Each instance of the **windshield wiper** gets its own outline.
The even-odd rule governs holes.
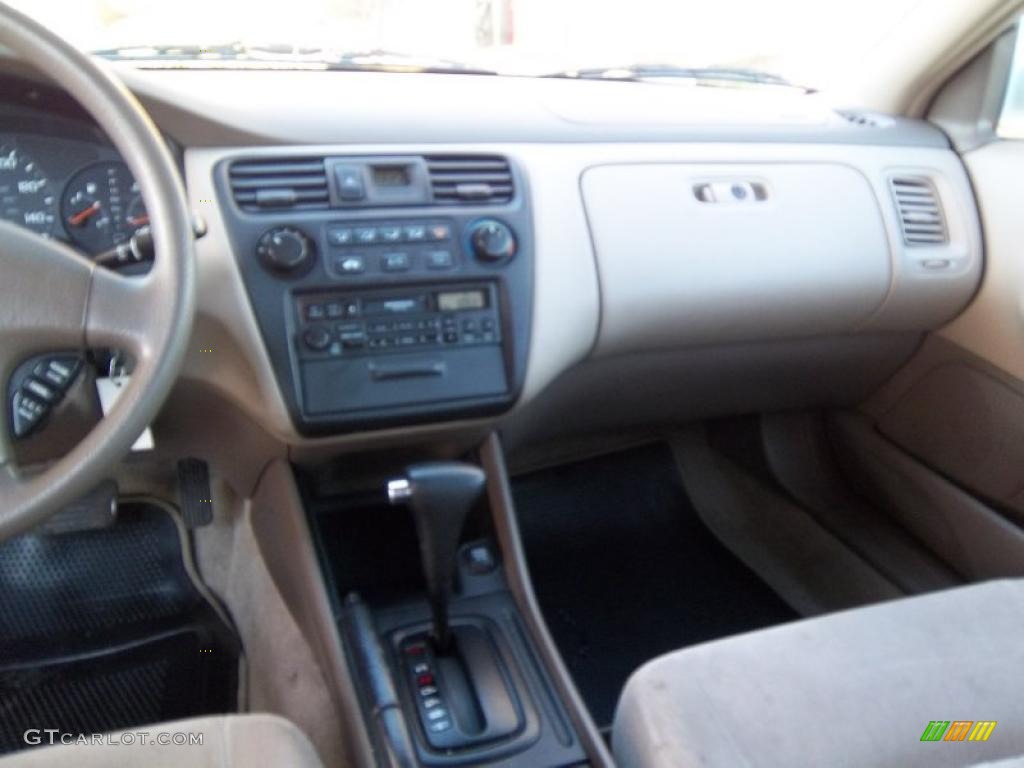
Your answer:
[[[142,62],[154,66],[175,66],[187,68],[256,68],[264,67],[307,68],[326,70],[476,74],[494,75],[495,71],[476,67],[458,61],[414,55],[380,49],[357,51],[334,50],[325,48],[295,46],[287,44],[246,44],[239,41],[213,45],[178,45],[130,46],[93,51],[94,55],[110,59]]]
[[[623,67],[596,67],[565,70],[547,74],[546,77],[559,78],[638,82],[651,82],[661,80],[689,80],[703,84],[766,85],[799,89],[809,93],[814,89],[794,84],[778,75],[745,68],[733,67],[684,67],[672,65],[650,64],[636,64]]]

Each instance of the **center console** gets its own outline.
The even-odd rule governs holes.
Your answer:
[[[502,412],[514,404],[524,381],[530,331],[533,271],[532,227],[524,179],[510,159],[494,155],[350,156],[275,153],[252,152],[222,161],[215,170],[216,182],[235,256],[285,401],[298,432],[305,434],[331,433]]]
[[[433,457],[407,465],[398,454],[385,452],[300,470],[298,478],[308,519],[346,655],[361,718],[374,755],[369,764],[407,768],[483,765],[549,768],[589,764],[605,765],[600,735],[588,719],[551,642],[540,627],[539,613],[524,585],[525,573],[497,437],[458,459]]]

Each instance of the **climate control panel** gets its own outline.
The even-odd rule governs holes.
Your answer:
[[[386,222],[344,222],[326,224],[325,237],[327,248],[325,258],[327,271],[337,278],[365,282],[378,274],[407,275],[429,273],[441,273],[452,270],[458,265],[459,251],[454,240],[453,222],[437,220],[392,221]]]

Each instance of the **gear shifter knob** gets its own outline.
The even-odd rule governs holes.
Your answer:
[[[428,462],[407,467],[404,477],[389,482],[387,488],[391,504],[409,504],[413,511],[419,541],[421,557],[433,618],[435,641],[439,651],[446,651],[449,645],[448,612],[460,536],[467,514],[480,496],[486,483],[485,473],[478,467],[461,462]]]

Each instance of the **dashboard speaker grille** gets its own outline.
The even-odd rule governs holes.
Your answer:
[[[480,204],[509,202],[513,198],[514,192],[512,173],[507,158],[495,155],[430,155],[425,157],[435,203],[452,204]]]
[[[895,177],[889,180],[898,213],[905,244],[909,246],[920,246],[944,244],[949,241],[943,214],[935,187],[929,179],[922,177]]]
[[[234,161],[229,168],[230,185],[235,202],[242,210],[251,211],[276,210],[315,210],[329,208],[329,196],[324,157],[308,158],[264,158]]]

